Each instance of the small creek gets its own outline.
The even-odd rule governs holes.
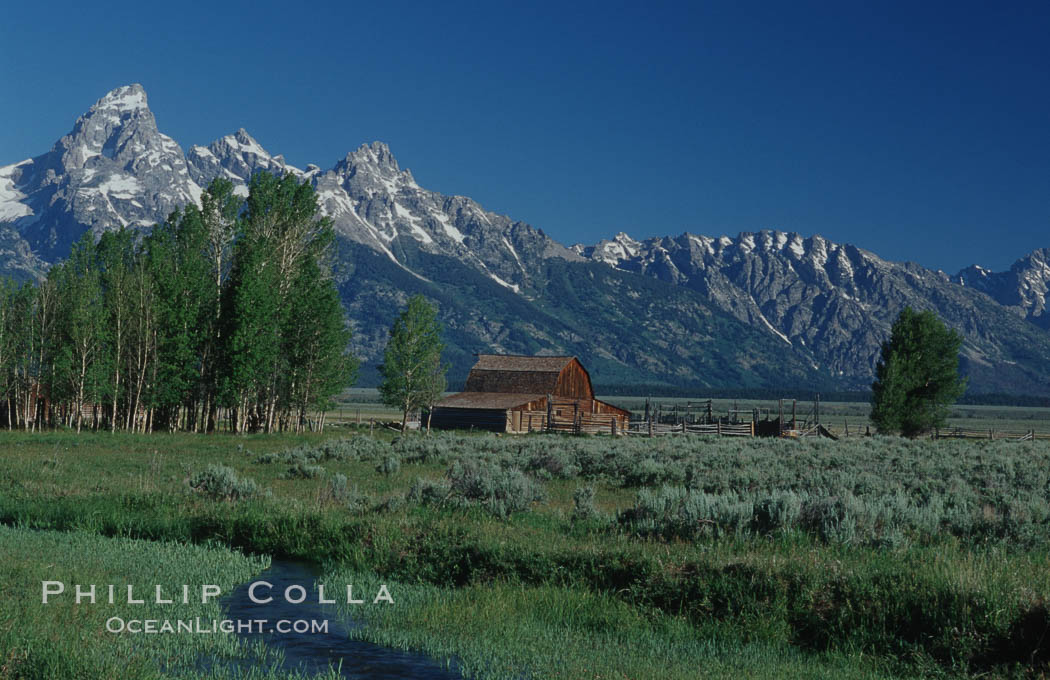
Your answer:
[[[348,630],[364,624],[355,623],[338,610],[336,605],[318,603],[314,583],[320,573],[312,564],[274,559],[269,568],[255,577],[252,582],[265,581],[273,585],[272,590],[260,589],[255,592],[260,600],[269,594],[274,601],[264,604],[253,603],[249,597],[250,583],[242,584],[221,601],[228,619],[241,621],[266,619],[272,628],[275,621],[328,620],[328,632],[246,632],[237,634],[246,639],[262,639],[266,645],[282,650],[284,654],[284,669],[313,673],[325,672],[329,667],[340,668],[343,677],[356,679],[457,680],[463,678],[459,673],[424,655],[350,639]],[[299,585],[306,589],[308,598],[300,604],[289,603],[283,597],[285,587]],[[329,592],[325,597],[339,601],[346,598],[345,585],[342,591]],[[361,596],[355,593],[355,598],[370,599],[375,593]]]

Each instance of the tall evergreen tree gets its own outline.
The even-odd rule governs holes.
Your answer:
[[[379,391],[384,403],[399,408],[403,414],[401,427],[402,433],[406,430],[408,414],[412,411],[433,406],[446,388],[447,365],[440,362],[444,346],[441,337],[442,328],[437,319],[437,310],[420,294],[409,299],[407,307],[394,322],[379,371],[383,378]]]
[[[896,432],[912,437],[945,423],[951,405],[964,393],[966,382],[958,373],[959,355],[962,339],[957,332],[949,328],[931,311],[918,312],[905,306],[892,328],[891,336],[882,346],[881,358],[876,367],[876,379],[872,386],[872,404],[871,419],[880,432]]]

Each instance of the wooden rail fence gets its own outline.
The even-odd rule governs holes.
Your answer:
[[[1013,431],[989,429],[984,430],[961,428],[939,428],[934,430],[931,438],[938,439],[977,439],[1023,441],[1042,440],[1050,440],[1050,433],[1038,433],[1033,430],[1021,431]]]
[[[548,413],[544,411],[521,411],[521,429],[527,432],[540,432],[547,431],[578,434],[623,434],[619,419],[615,416],[610,414],[594,414],[581,412],[567,413],[558,416],[556,410],[550,418],[550,423],[548,427]]]
[[[751,437],[755,437],[755,427],[754,422],[739,424],[725,424],[718,422],[711,424],[689,424],[685,422],[675,424],[659,423],[651,421],[637,421],[631,422],[625,434],[637,436],[680,435],[701,435]]]

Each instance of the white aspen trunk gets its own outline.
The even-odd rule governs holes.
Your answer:
[[[81,433],[84,388],[84,384],[86,379],[86,356],[82,349],[81,356],[81,362],[76,401],[76,427],[77,433]]]
[[[115,353],[116,359],[114,363],[114,387],[113,402],[111,420],[111,432],[115,433],[117,424],[120,380],[121,333],[122,333],[120,313],[118,313],[116,325],[116,333],[115,337],[116,341]]]

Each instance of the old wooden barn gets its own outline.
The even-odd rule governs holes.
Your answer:
[[[626,430],[630,412],[595,398],[589,374],[577,358],[569,356],[533,356],[480,354],[467,379],[464,391],[447,398],[434,406],[431,427],[447,429],[478,429],[515,433],[545,431],[622,433]]]

